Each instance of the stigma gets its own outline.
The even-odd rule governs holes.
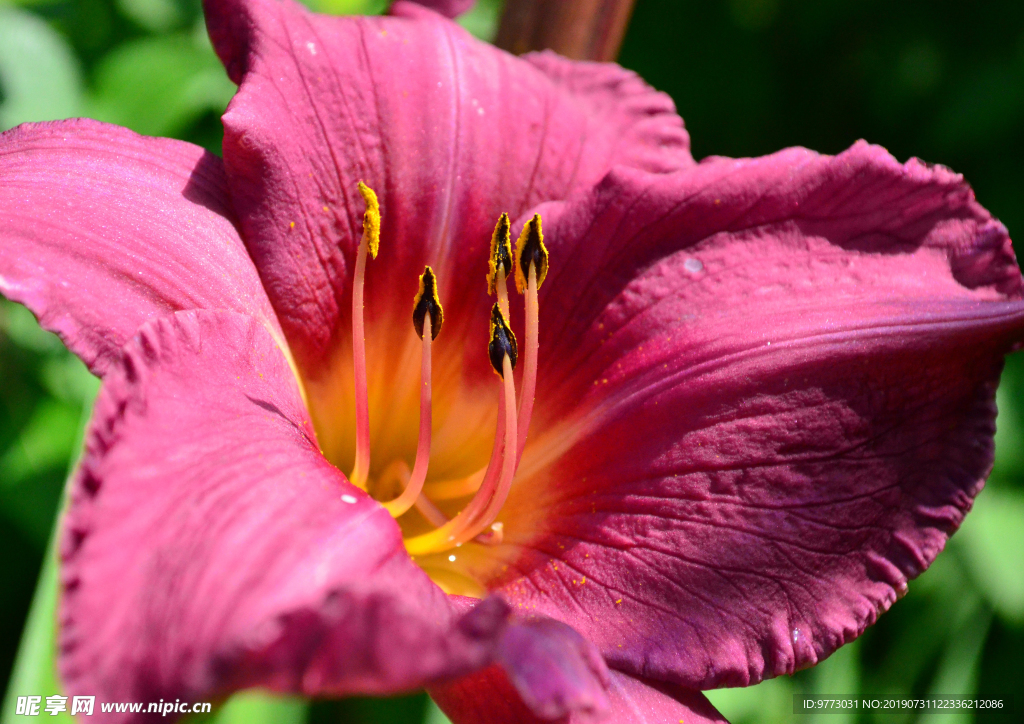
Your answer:
[[[499,405],[490,457],[486,467],[460,481],[430,477],[432,409],[433,345],[437,343],[444,319],[439,280],[433,269],[426,265],[412,304],[412,331],[420,340],[420,410],[418,442],[412,470],[405,459],[390,460],[375,479],[370,471],[369,408],[365,353],[364,296],[367,255],[375,259],[379,244],[381,220],[376,194],[361,181],[358,187],[366,203],[362,238],[357,251],[352,295],[352,313],[356,454],[350,480],[373,496],[412,534],[404,538],[406,550],[415,557],[445,552],[471,542],[485,547],[501,544],[508,531],[499,516],[511,490],[527,438],[536,388],[539,319],[538,290],[548,270],[548,253],[543,241],[539,214],[526,222],[513,254],[509,216],[502,213],[492,235],[486,275],[487,293],[496,297],[489,315],[490,334],[485,352],[494,371]],[[515,279],[515,289],[524,297],[525,317],[523,364],[518,396],[513,373],[520,359],[520,346],[510,325],[508,277]],[[431,490],[446,490],[442,499],[431,499]],[[464,501],[454,510],[452,501]],[[401,490],[395,495],[396,482]]]

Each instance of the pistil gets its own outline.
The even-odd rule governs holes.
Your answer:
[[[420,278],[420,287],[414,303],[413,319],[414,327],[422,340],[420,419],[418,446],[413,470],[400,496],[384,505],[395,518],[399,517],[411,508],[420,496],[427,473],[430,452],[432,416],[431,407],[431,344],[440,331],[443,320],[443,311],[438,297],[436,276],[428,265]]]
[[[379,204],[375,192],[360,181],[358,187],[366,205],[363,220],[363,233],[357,252],[353,286],[352,311],[354,387],[356,422],[356,444],[355,461],[349,480],[358,487],[366,490],[370,461],[370,438],[368,392],[366,369],[364,314],[364,283],[367,251],[372,258],[376,258],[379,246],[380,226]]]

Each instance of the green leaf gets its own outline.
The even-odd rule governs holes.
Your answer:
[[[303,724],[306,720],[308,702],[298,697],[278,695],[258,690],[250,690],[237,693],[231,697],[217,713],[212,720],[215,724]]]
[[[78,63],[68,43],[44,21],[29,12],[0,3],[0,86],[3,102],[0,106],[0,131],[24,122],[60,119],[77,115],[81,109],[82,81]]]
[[[947,552],[940,555],[920,577],[910,581],[907,595],[893,605],[893,610],[882,615],[881,623],[867,631],[865,636],[872,640],[866,648],[872,649],[880,636],[885,641],[884,648],[893,654],[873,662],[864,668],[865,690],[873,695],[910,696],[921,682],[926,680],[952,629],[972,615],[981,597],[960,558]]]
[[[120,45],[103,59],[96,70],[96,90],[87,107],[88,115],[97,119],[125,126],[145,135],[174,136],[207,112],[221,114],[236,90],[207,42],[193,35],[183,33],[138,40]]]
[[[81,444],[81,434],[99,384],[80,360],[69,352],[54,335],[41,329],[30,312],[20,305],[4,301],[0,308],[0,333],[26,352],[26,376],[36,375],[49,395],[38,397],[39,387],[28,400],[30,406],[18,417],[7,418],[4,447],[0,447],[0,505],[3,515],[43,549],[48,538],[67,472],[69,459]],[[22,387],[29,380],[22,377]]]
[[[57,600],[59,591],[57,545],[62,515],[58,512],[54,519],[42,567],[18,650],[0,717],[0,724],[13,724],[16,720],[16,700],[18,696],[48,696],[62,693],[56,667]],[[67,478],[76,467],[93,405],[93,399],[98,389],[98,380],[92,379],[92,384],[84,388],[85,396],[80,399],[77,429],[71,438],[70,452],[75,454],[63,456]],[[20,331],[27,339],[43,339],[45,334],[36,326],[37,333],[33,333],[31,326],[23,319]],[[48,716],[46,720],[58,724],[74,724],[72,717],[66,713],[55,716]],[[4,309],[4,322],[11,320],[11,311],[19,305],[8,305]],[[71,353],[63,349],[62,356],[70,357]]]
[[[952,541],[966,562],[971,576],[977,583],[980,590],[1002,618],[1017,624],[1024,622],[1024,493],[1015,489],[990,488],[982,491],[975,501],[973,509]]]
[[[51,538],[30,610],[5,698],[0,724],[14,724],[25,719],[16,715],[16,700],[18,696],[42,696],[44,703],[46,696],[62,693],[56,671],[56,611],[58,595],[58,570],[55,532]],[[56,724],[75,724],[73,719],[67,712],[53,716],[47,716],[46,721]]]
[[[389,0],[300,0],[310,9],[321,13],[337,15],[374,15],[383,13],[389,4]]]
[[[16,486],[30,477],[55,468],[63,471],[72,452],[80,417],[79,408],[64,403],[44,399],[35,409],[31,418],[14,443],[0,458],[0,485],[7,488]]]
[[[39,378],[46,390],[56,399],[79,405],[90,405],[98,390],[100,382],[76,356],[63,349],[62,354],[52,356],[43,360],[39,368]]]
[[[59,338],[54,334],[42,329],[31,312],[22,305],[0,298],[0,330],[18,346],[29,351],[40,353],[49,352],[58,352],[65,349]]]
[[[823,662],[814,667],[810,676],[812,684],[809,698],[847,698],[852,699],[857,697],[860,692],[860,659],[861,639],[843,646]],[[828,712],[813,712],[806,719],[807,724],[851,724],[857,720],[857,712],[853,708]]]
[[[1024,412],[1021,408],[1021,402],[1024,398],[1024,390],[1020,390],[1018,380],[1013,373],[1018,367],[1015,359],[1011,359],[1008,363],[996,395],[996,400],[998,412],[996,420],[995,449],[996,453],[992,476],[998,479],[1004,479],[1024,477],[1024,446],[1020,443],[1024,437],[1024,426],[1021,421]]]
[[[457,22],[478,38],[490,42],[495,38],[504,4],[504,0],[480,0],[466,13],[458,18]]]
[[[181,27],[189,20],[193,10],[190,3],[185,0],[117,0],[117,7],[126,16],[142,27],[154,33],[164,32]]]
[[[428,707],[424,719],[424,724],[452,724],[449,718],[443,713],[431,698],[428,702]]]
[[[717,689],[703,692],[725,718],[733,724],[790,724],[793,718],[793,697],[798,688],[790,677],[778,677],[750,687]]]
[[[978,605],[973,613],[955,631],[949,638],[926,698],[933,699],[974,699],[977,689],[981,656],[992,618],[991,612],[982,605]],[[973,712],[966,709],[948,711],[931,710],[923,713],[917,724],[970,724],[974,719]]]

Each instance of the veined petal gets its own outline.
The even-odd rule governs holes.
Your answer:
[[[221,160],[192,144],[167,139],[143,137],[123,128],[84,119],[24,125],[0,135],[0,293],[31,308],[45,328],[57,333],[97,374],[103,374],[138,327],[155,316],[190,308],[220,308],[250,314],[276,330],[277,322],[259,278],[234,225]]]
[[[689,139],[670,97],[664,93],[656,92],[637,74],[614,63],[570,60],[552,51],[526,53],[522,58],[543,72],[567,93],[588,108],[588,114],[619,134],[612,163],[653,172],[670,172],[691,167],[695,164],[689,150]]]
[[[861,633],[928,566],[958,526],[991,467],[995,393],[1004,354],[1024,340],[1021,279],[1005,228],[980,207],[960,175],[913,160],[901,166],[879,147],[860,144],[834,158],[795,148],[763,159],[713,159],[688,172],[661,176],[616,171],[589,195],[545,210],[552,271],[541,291],[542,325],[538,435],[561,426],[577,436],[554,461],[532,460],[530,447],[503,514],[509,571],[494,578],[511,601],[565,621],[598,644],[612,668],[699,688],[746,684],[811,665]]]
[[[387,511],[353,486],[319,454],[292,371],[265,326],[249,317],[226,312],[182,312],[147,323],[125,348],[122,360],[110,369],[98,399],[84,458],[74,483],[61,554],[64,562],[60,668],[69,692],[116,700],[154,701],[165,696],[207,700],[239,688],[257,685],[307,694],[392,693],[470,671],[490,661],[509,609],[499,599],[485,602],[461,618],[453,603],[405,555],[398,528]]]
[[[667,97],[656,93],[634,75],[613,66],[572,66],[543,55],[529,60],[516,58],[476,39],[439,15],[411,2],[394,3],[391,17],[334,18],[314,15],[289,0],[207,0],[206,17],[213,43],[239,89],[225,116],[225,162],[246,241],[304,372],[315,376],[339,339],[363,209],[356,182],[363,181],[378,192],[383,217],[380,256],[367,270],[369,319],[405,320],[419,271],[428,263],[437,271],[450,313],[445,333],[486,341],[487,308],[480,269],[485,269],[491,230],[501,211],[514,217],[539,201],[562,198],[599,180],[614,163],[629,163],[655,172],[692,164],[686,134]],[[379,342],[390,350],[401,349],[407,330],[405,323],[388,325],[404,336]],[[485,358],[475,369],[484,380],[489,373]]]
[[[679,721],[688,724],[727,724],[725,719],[699,691],[641,679],[613,670],[609,673],[609,712],[602,718],[596,719],[606,724],[674,724]],[[430,695],[455,724],[475,724],[480,721],[492,724],[540,724],[553,720],[540,718],[528,709],[516,693],[504,671],[495,665],[449,684],[430,687]],[[554,720],[561,724],[584,724],[593,719],[578,713]]]

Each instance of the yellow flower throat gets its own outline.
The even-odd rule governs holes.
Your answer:
[[[355,454],[349,480],[375,497],[402,524],[406,549],[444,589],[458,594],[479,595],[479,584],[454,573],[451,566],[437,566],[435,561],[455,562],[464,543],[496,547],[504,541],[503,523],[496,521],[507,498],[525,446],[536,390],[539,309],[537,293],[548,269],[548,253],[543,241],[540,215],[535,215],[526,224],[512,253],[509,215],[501,214],[492,236],[487,276],[488,293],[498,297],[491,310],[488,356],[498,379],[498,411],[489,463],[467,476],[440,480],[430,472],[432,421],[432,348],[440,334],[445,316],[438,291],[438,280],[430,265],[424,269],[413,304],[413,328],[420,340],[419,433],[413,469],[399,456],[371,476],[370,426],[364,319],[364,285],[367,255],[375,259],[379,246],[381,218],[376,194],[361,181],[358,187],[366,203],[362,238],[357,251],[352,296],[352,361],[355,409]],[[520,355],[517,340],[509,325],[507,278],[514,275],[517,290],[524,296],[526,325],[523,355],[524,366],[517,405],[513,373]],[[451,518],[453,501],[468,500]]]

